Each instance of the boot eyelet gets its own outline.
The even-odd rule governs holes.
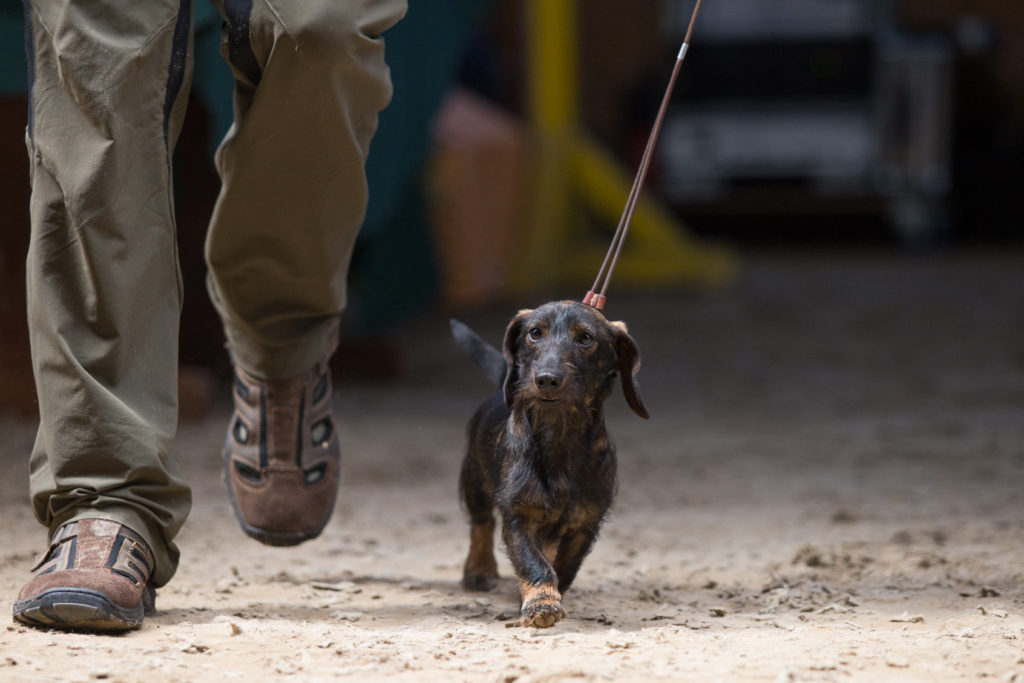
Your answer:
[[[311,485],[323,479],[326,474],[326,464],[322,463],[303,471],[304,480],[306,485]]]
[[[314,404],[319,404],[329,394],[330,380],[329,376],[326,372],[319,379],[312,392],[312,400]]]
[[[251,431],[248,425],[240,418],[236,419],[236,420],[232,430],[233,439],[240,445],[245,445],[249,443],[249,439],[251,435]]]
[[[310,430],[310,436],[313,446],[318,447],[326,447],[327,444],[333,432],[333,425],[330,417],[326,417],[313,424]]]
[[[244,479],[253,483],[257,483],[261,482],[262,478],[260,471],[257,469],[239,461],[234,461],[235,469],[239,476]]]

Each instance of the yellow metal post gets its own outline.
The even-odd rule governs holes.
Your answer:
[[[577,104],[578,100],[577,46],[577,20],[574,0],[528,0],[527,31],[529,43],[528,57],[529,61],[528,74],[529,109],[532,123],[543,133],[563,135],[575,130],[578,120]]]
[[[601,263],[608,242],[594,244],[583,234],[581,218],[586,209],[609,222],[609,235],[619,219],[632,183],[632,176],[621,169],[607,153],[580,132],[578,109],[578,53],[576,0],[527,0],[528,70],[528,112],[537,137],[530,228],[513,274],[513,286],[521,291],[555,285],[577,287],[582,294],[590,284]],[[645,286],[683,282],[706,286],[723,285],[733,278],[738,267],[732,251],[695,241],[667,209],[646,196],[640,200],[616,273],[616,282],[621,285]]]
[[[531,221],[516,266],[512,270],[514,287],[520,291],[535,289],[558,280],[566,239],[572,234],[570,213],[573,202],[569,169],[570,141],[577,127],[576,58],[574,50],[576,31],[575,0],[527,0],[528,70],[528,108],[536,140],[534,173],[529,180],[532,203],[525,212]]]

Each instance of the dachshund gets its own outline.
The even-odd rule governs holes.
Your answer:
[[[606,432],[602,406],[619,375],[627,404],[643,419],[649,418],[636,378],[640,365],[640,351],[623,322],[609,322],[599,310],[580,302],[562,301],[519,312],[506,328],[501,354],[459,321],[451,321],[455,340],[502,389],[478,407],[468,426],[468,447],[460,472],[460,493],[470,519],[470,545],[462,582],[466,590],[490,591],[498,577],[493,545],[495,525],[494,507],[501,512],[501,535],[520,583],[522,625],[548,628],[567,616],[561,602],[591,548],[615,495],[617,462],[614,448]]]

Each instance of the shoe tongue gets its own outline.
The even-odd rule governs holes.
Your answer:
[[[267,420],[268,459],[271,462],[292,464],[297,455],[295,449],[298,438],[298,422],[296,410],[280,409],[268,409]]]
[[[304,386],[301,381],[291,383],[282,387],[274,387],[267,395],[266,431],[268,462],[293,465],[297,459],[301,464],[301,452],[303,441],[300,428],[304,406],[303,395]]]

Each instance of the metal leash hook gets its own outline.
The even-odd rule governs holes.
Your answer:
[[[670,79],[664,94],[651,132],[643,153],[638,171],[628,196],[625,208],[613,237],[608,251],[592,287],[583,298],[582,302],[599,310],[603,310],[607,300],[605,294],[615,267],[637,203],[640,191],[652,159],[653,152],[680,69],[688,50],[694,26],[702,0],[697,0],[689,24],[685,37],[677,56]]]

